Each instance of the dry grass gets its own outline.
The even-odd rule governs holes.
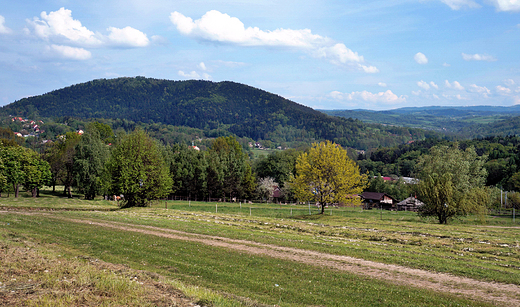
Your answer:
[[[5,306],[196,306],[183,293],[172,286],[157,274],[132,270],[124,266],[111,264],[94,259],[75,257],[69,258],[56,253],[50,249],[14,238],[0,241],[0,261],[2,265],[0,269],[0,305]]]

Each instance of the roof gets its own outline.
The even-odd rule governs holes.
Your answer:
[[[371,192],[364,192],[360,195],[363,199],[368,200],[375,200],[379,201],[383,199],[384,196],[386,196],[392,199],[395,199],[389,195],[385,193]]]
[[[404,206],[409,205],[420,206],[424,205],[424,203],[416,198],[417,197],[408,197],[408,198],[402,201],[397,204],[399,206]]]

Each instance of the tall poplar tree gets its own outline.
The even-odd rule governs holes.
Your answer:
[[[90,200],[94,199],[96,195],[100,194],[102,190],[102,184],[101,180],[105,164],[111,154],[108,147],[101,138],[100,133],[95,124],[90,124],[87,128],[86,132],[76,146],[73,164],[74,182],[79,192],[84,193],[85,199]]]

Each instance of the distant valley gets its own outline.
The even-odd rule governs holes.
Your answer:
[[[515,135],[520,133],[520,106],[516,105],[510,107],[488,106],[452,107],[430,106],[432,107],[412,107],[402,108],[384,111],[358,110],[319,110],[324,113],[333,116],[356,119],[369,123],[434,130],[449,135],[464,138],[471,138],[484,137],[498,135]]]

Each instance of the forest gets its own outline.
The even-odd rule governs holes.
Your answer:
[[[428,130],[364,123],[359,120],[330,116],[271,93],[245,85],[232,82],[191,81],[173,81],[136,77],[131,78],[101,79],[75,85],[37,96],[22,99],[5,106],[0,111],[3,118],[13,116],[65,123],[74,119],[87,120],[124,121],[120,125],[128,130],[128,125],[167,125],[177,127],[189,127],[209,133],[216,131],[226,131],[242,138],[249,138],[255,140],[268,140],[281,147],[295,147],[299,145],[327,139],[347,147],[363,150],[372,148],[394,146],[411,141],[434,137],[443,137],[440,133]]]

